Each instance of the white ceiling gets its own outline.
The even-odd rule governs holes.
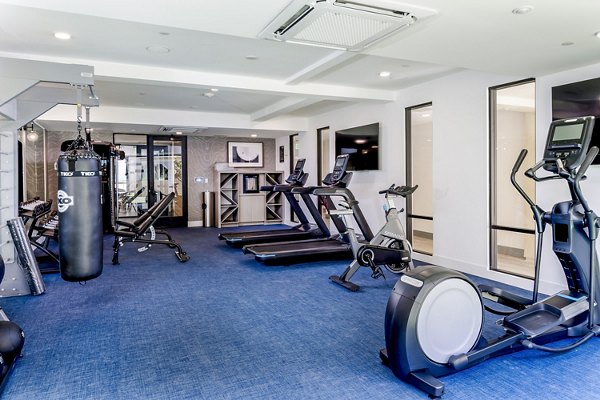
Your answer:
[[[529,0],[525,3],[514,0],[412,0],[411,4],[436,10],[437,14],[414,25],[359,53],[355,53],[256,39],[259,33],[291,0],[218,1],[198,0],[147,0],[143,2],[128,0],[0,0],[0,56],[93,65],[96,75],[94,91],[100,99],[101,107],[131,108],[154,113],[158,110],[198,112],[197,126],[202,126],[202,113],[227,113],[247,116],[254,124],[283,117],[307,117],[358,102],[383,103],[394,100],[397,89],[465,69],[473,69],[524,78],[600,62],[600,40],[593,35],[600,30],[600,1],[584,0]],[[533,11],[524,15],[512,14],[512,9],[526,4],[534,7]],[[52,36],[57,31],[68,31],[73,37],[68,41],[59,41]],[[101,121],[117,128],[128,123],[122,112],[118,121]],[[171,50],[164,54],[146,51],[148,46],[162,46]],[[203,96],[211,87],[220,89],[212,98]],[[383,79],[377,75],[383,70],[390,71],[392,77]],[[397,7],[401,2],[394,0],[376,0]],[[288,132],[274,128],[273,132]]]

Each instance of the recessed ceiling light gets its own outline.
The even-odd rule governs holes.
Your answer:
[[[255,55],[247,55],[244,57],[248,60],[256,60],[259,58]]]
[[[530,13],[532,10],[533,12],[534,7],[529,5],[525,5],[527,6],[523,6],[515,8],[512,11],[512,13],[518,15],[522,15]]]
[[[357,144],[364,144],[368,141],[365,139],[356,139],[353,141]]]
[[[383,71],[379,73],[379,76],[383,78],[387,78],[391,76],[391,72],[387,71]]]
[[[177,135],[181,135],[184,133],[180,131],[176,131],[175,134]]]
[[[170,49],[164,46],[156,45],[153,45],[146,47],[146,49],[148,52],[161,54],[165,54],[170,52]]]
[[[252,138],[259,136],[256,134],[252,134],[249,136],[254,137]]]
[[[597,36],[595,37],[600,38],[600,31],[599,31],[595,33],[594,32],[594,36]]]
[[[217,88],[211,88],[210,90],[213,92],[217,92],[220,90]]]
[[[211,92],[207,92],[203,93],[203,96],[211,98],[214,96],[215,96],[215,94]]]
[[[574,45],[574,42],[566,41],[568,42],[563,42],[562,41],[561,46],[570,46]]]
[[[54,32],[54,37],[61,40],[68,40],[72,37],[71,36],[69,33],[65,32],[56,32],[55,34]]]

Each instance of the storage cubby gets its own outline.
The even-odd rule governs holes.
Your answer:
[[[277,185],[282,183],[283,173],[279,172],[251,171],[247,170],[241,171],[232,170],[228,171],[215,171],[216,180],[219,184],[217,196],[217,227],[257,224],[282,223],[283,219],[283,195],[279,193],[268,193],[255,190],[262,186]]]

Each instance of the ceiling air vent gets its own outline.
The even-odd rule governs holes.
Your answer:
[[[319,0],[311,2],[307,0],[294,0],[259,34],[260,38],[353,51],[360,51],[376,41],[381,39],[420,20],[436,13],[437,11],[391,0]]]

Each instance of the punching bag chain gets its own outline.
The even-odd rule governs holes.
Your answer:
[[[87,141],[83,138],[81,134],[82,130],[82,104],[81,98],[82,94],[82,90],[79,86],[77,89],[77,130],[78,134],[77,137],[71,144],[66,151],[78,150],[76,149],[82,149],[89,150],[89,145]]]

